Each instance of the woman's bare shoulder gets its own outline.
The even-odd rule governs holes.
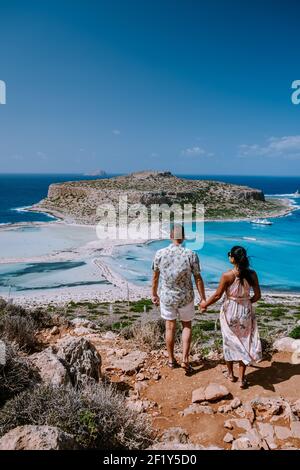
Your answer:
[[[226,281],[230,281],[235,278],[235,276],[233,272],[233,270],[229,270],[225,272],[223,272],[222,277],[223,280]]]

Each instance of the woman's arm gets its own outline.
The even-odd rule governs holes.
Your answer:
[[[250,299],[251,303],[254,303],[261,299],[261,291],[257,275],[255,271],[253,271],[252,274],[253,283],[252,288],[254,292],[254,294]]]
[[[219,285],[217,289],[213,295],[206,301],[204,306],[204,302],[200,303],[202,308],[206,308],[211,305],[218,301],[222,296],[226,289],[229,283],[229,278],[227,273],[223,273],[220,280]]]

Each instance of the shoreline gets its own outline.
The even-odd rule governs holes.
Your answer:
[[[5,294],[0,296],[7,300],[12,298],[14,303],[26,306],[33,307],[52,305],[64,305],[71,301],[86,302],[100,302],[122,300],[135,300],[150,296],[151,286],[140,286],[129,281],[111,268],[105,261],[105,257],[112,256],[115,247],[122,246],[153,243],[158,240],[147,239],[107,240],[99,239],[82,244],[74,249],[60,250],[44,255],[20,258],[0,258],[0,265],[22,263],[31,263],[80,260],[90,260],[96,268],[100,276],[109,282],[110,286],[83,286],[42,289],[38,292],[31,291],[27,293],[14,291],[11,295]],[[54,227],[59,226],[74,227],[97,230],[95,225],[72,223],[68,220],[61,218],[57,220],[10,223],[0,226],[0,232],[29,227]],[[263,291],[263,296],[272,299],[280,297],[286,300],[293,299],[300,300],[300,294],[278,291]],[[299,208],[286,199],[282,210],[271,218],[277,218],[286,216]],[[250,221],[253,217],[234,219],[204,219],[204,222],[237,222]],[[215,290],[207,289],[208,295]]]

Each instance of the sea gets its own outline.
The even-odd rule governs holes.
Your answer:
[[[244,185],[263,190],[266,196],[288,199],[296,210],[286,216],[270,219],[274,224],[267,226],[253,225],[249,221],[221,222],[206,222],[204,228],[204,244],[198,251],[204,280],[209,287],[215,287],[222,272],[229,268],[227,254],[233,245],[242,245],[247,249],[253,269],[257,271],[263,289],[276,292],[300,293],[300,199],[295,193],[300,187],[300,177],[193,175],[177,175],[193,179],[206,179]],[[0,239],[0,259],[9,252],[21,254],[26,252],[26,256],[39,254],[55,248],[56,238],[51,241],[51,232],[45,233],[45,227],[35,228],[29,222],[52,222],[56,219],[46,214],[25,211],[26,209],[46,196],[50,184],[61,182],[96,178],[70,174],[49,174],[45,175],[31,174],[1,174],[0,179],[0,224],[12,228],[12,232],[6,231],[6,236]],[[0,265],[0,293],[9,289],[21,292],[24,290],[85,285],[104,281],[87,276],[88,266],[84,261],[74,262],[61,263],[13,263]],[[169,241],[156,241],[152,243],[119,247],[115,252],[113,257],[107,259],[108,263],[117,271],[130,281],[140,285],[149,284],[151,277],[151,264],[155,251],[167,245]],[[87,241],[92,240],[95,234],[82,230],[70,237],[70,233],[61,230],[56,250],[73,247],[80,244],[86,237]],[[22,234],[13,230],[14,224],[22,223],[26,223],[22,229],[26,235],[26,247],[22,245]],[[76,276],[69,276],[73,269]],[[82,272],[84,279],[79,279]]]

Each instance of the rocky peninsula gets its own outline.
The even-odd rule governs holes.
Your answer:
[[[97,223],[97,208],[103,204],[112,203],[117,209],[120,196],[127,196],[128,205],[139,203],[149,207],[153,204],[181,204],[203,204],[205,208],[205,218],[212,220],[237,219],[256,217],[267,217],[283,215],[291,210],[285,201],[266,199],[263,192],[258,189],[216,181],[187,179],[178,177],[169,172],[147,171],[142,171],[123,176],[91,180],[73,181],[49,185],[48,196],[33,206],[30,210],[46,212],[64,220],[69,223],[76,223],[92,225]]]

